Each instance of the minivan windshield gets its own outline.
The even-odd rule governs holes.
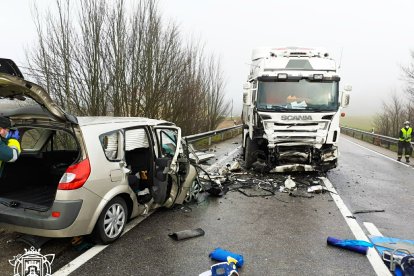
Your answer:
[[[318,112],[327,111],[335,111],[339,108],[338,99],[338,81],[312,81],[308,79],[300,79],[302,80],[286,81],[259,81],[258,85],[257,100],[257,109],[263,111],[284,111],[288,112],[289,110],[302,111],[314,111]]]

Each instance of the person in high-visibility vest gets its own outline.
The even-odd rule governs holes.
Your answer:
[[[410,162],[409,158],[410,158],[412,150],[411,142],[412,134],[412,127],[411,129],[409,120],[404,122],[404,126],[400,131],[399,135],[398,150],[398,161],[401,161],[403,150],[405,151],[405,155],[406,161],[408,164]]]
[[[0,177],[1,177],[4,165],[4,162],[12,162],[16,161],[20,154],[21,150],[20,144],[18,140],[20,139],[18,130],[10,130],[11,124],[10,120],[8,118],[0,116]]]

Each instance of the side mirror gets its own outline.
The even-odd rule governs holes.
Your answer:
[[[250,105],[251,103],[251,83],[248,82],[243,85],[243,103],[246,105]]]
[[[243,88],[244,90],[248,90],[251,89],[251,83],[250,82],[246,82],[245,84],[244,82]]]
[[[341,107],[345,108],[346,107],[349,105],[350,100],[350,96],[348,92],[349,91],[344,91],[342,94],[341,103]]]
[[[344,90],[348,92],[352,91],[352,86],[350,85],[345,85],[344,88]]]

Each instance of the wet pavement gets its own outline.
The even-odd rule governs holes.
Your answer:
[[[318,183],[324,175],[314,174],[296,174],[291,176],[299,188],[290,194],[278,192],[288,175],[265,175],[250,172],[246,175],[240,172],[232,177],[228,193],[222,197],[200,197],[200,203],[157,211],[114,243],[76,270],[73,275],[199,275],[215,263],[207,257],[211,251],[218,247],[244,255],[245,263],[239,275],[375,275],[370,263],[365,256],[326,245],[327,236],[354,239],[352,233],[329,193],[310,194],[305,191],[309,185]],[[413,212],[414,193],[411,188],[414,172],[411,168],[353,144],[354,140],[346,136],[340,139],[340,166],[326,175],[351,211],[363,209],[384,209],[384,212],[354,215],[360,225],[366,221],[373,222],[384,235],[414,239],[412,230],[414,223],[410,216]],[[240,157],[240,138],[238,137],[212,147],[215,156],[205,168],[214,172]],[[79,254],[70,245],[70,239],[53,240],[42,247],[42,253],[56,253],[56,259],[53,264],[53,272]],[[12,267],[7,261],[22,251],[26,246],[16,242],[11,237],[18,234],[3,234],[4,239],[0,241],[0,270],[3,275],[11,275]],[[205,236],[179,241],[172,240],[167,234],[178,231],[201,228],[205,231]]]

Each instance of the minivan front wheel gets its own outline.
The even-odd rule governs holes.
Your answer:
[[[104,244],[108,244],[114,241],[119,238],[123,231],[127,220],[127,215],[128,213],[125,201],[120,197],[115,197],[107,204],[100,215],[95,227],[93,234],[94,239],[98,242]]]

